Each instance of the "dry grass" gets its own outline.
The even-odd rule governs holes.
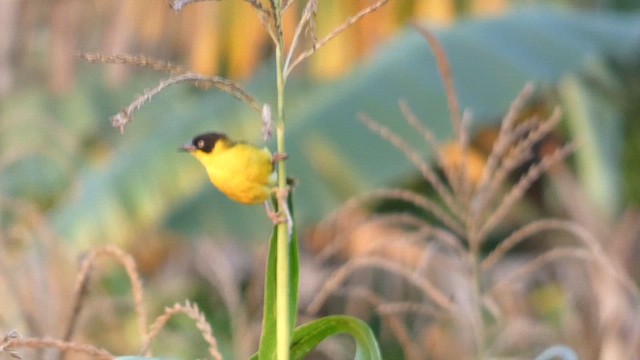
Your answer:
[[[90,345],[45,338],[21,338],[14,333],[10,333],[5,338],[0,346],[0,353],[5,352],[9,353],[13,358],[22,359],[19,353],[18,349],[55,349],[62,353],[74,353],[74,356],[83,355],[90,359],[107,360],[113,359],[115,357],[107,351]]]
[[[182,74],[173,76],[168,79],[162,81],[154,88],[146,91],[123,110],[112,117],[111,121],[113,127],[118,128],[122,134],[126,126],[132,121],[134,112],[138,110],[155,96],[164,90],[169,86],[184,82],[193,82],[200,86],[210,86],[218,88],[228,93],[247,104],[255,110],[260,112],[260,107],[256,101],[236,84],[233,82],[223,78],[214,76],[206,76],[199,74],[187,72]]]
[[[639,291],[624,265],[604,244],[608,232],[592,233],[588,222],[555,218],[533,220],[512,231],[494,247],[488,242],[513,221],[507,221],[533,184],[546,175],[553,179],[560,174],[567,176],[564,160],[577,148],[572,144],[559,145],[553,153],[536,159],[535,146],[550,136],[563,116],[558,108],[546,116],[536,115],[522,119],[527,104],[534,94],[534,87],[528,83],[514,100],[506,114],[479,176],[473,177],[470,168],[474,160],[470,147],[470,119],[460,111],[446,54],[434,36],[425,29],[419,29],[433,50],[446,91],[455,139],[442,145],[405,102],[400,102],[400,109],[408,125],[421,135],[434,155],[435,164],[428,162],[403,139],[367,115],[360,115],[360,120],[371,130],[400,150],[417,169],[437,198],[433,198],[405,189],[382,189],[351,200],[318,225],[314,235],[322,245],[317,260],[326,263],[329,259],[340,258],[347,260],[327,278],[317,295],[305,309],[310,314],[318,314],[330,304],[333,312],[337,306],[331,299],[362,299],[375,310],[367,316],[378,316],[394,335],[396,344],[402,347],[408,360],[428,353],[433,359],[492,358],[515,354],[529,358],[556,343],[565,343],[584,359],[632,359],[640,354],[638,343]],[[368,215],[364,208],[386,200],[407,204],[434,219],[434,224],[420,214],[384,213]],[[536,291],[555,287],[561,288],[561,300],[547,299],[548,305],[537,304],[532,300]],[[626,224],[621,247],[628,249],[640,231],[636,219]],[[528,254],[516,256],[513,250],[527,242],[536,244]],[[412,319],[389,316],[389,308],[415,314]],[[558,319],[551,321],[543,306],[556,306]],[[578,201],[574,206],[584,218],[586,204]],[[566,206],[571,207],[574,195],[567,195]],[[344,293],[357,282],[359,291]],[[399,291],[396,279],[402,279],[405,287]],[[370,284],[370,290],[362,290],[362,280]],[[579,184],[574,183],[563,188],[580,189]],[[514,180],[514,173],[525,171]]]
[[[78,57],[89,63],[114,64],[121,64],[145,68],[160,72],[169,73],[170,77],[159,82],[157,86],[151,89],[146,90],[125,108],[111,118],[112,126],[118,129],[122,134],[125,128],[133,119],[133,114],[143,106],[168,87],[177,84],[188,82],[192,83],[201,88],[207,89],[212,88],[216,88],[229,94],[246,104],[258,113],[263,107],[249,94],[236,83],[230,80],[217,76],[208,76],[184,70],[180,67],[164,61],[144,56],[136,56],[124,54],[111,55],[99,54],[79,54]]]
[[[312,0],[307,3],[302,19],[296,31],[284,71],[286,77],[294,68],[312,55],[320,48],[365,17],[379,9],[386,4],[389,0],[380,0],[368,6],[360,11],[355,15],[350,17],[342,24],[338,26],[323,38],[319,40],[316,38],[314,20],[317,9],[317,0]],[[291,59],[295,52],[299,37],[306,27],[312,35],[312,43],[311,48],[303,51],[293,60]]]
[[[0,344],[0,353],[5,352],[16,358],[22,358],[22,350],[57,350],[57,356],[51,353],[45,358],[77,358],[82,355],[82,359],[111,359],[115,357],[108,351],[97,347],[72,340],[77,329],[80,315],[89,298],[90,292],[89,280],[98,259],[102,257],[111,258],[124,269],[131,284],[135,315],[138,327],[137,331],[139,336],[144,339],[140,349],[141,354],[150,355],[150,346],[167,323],[174,315],[182,313],[194,320],[196,327],[208,345],[210,356],[214,359],[222,359],[217,346],[217,341],[209,324],[198,306],[188,301],[184,304],[176,304],[172,307],[166,308],[163,314],[157,317],[151,325],[147,325],[147,315],[145,303],[144,288],[133,257],[116,246],[107,246],[95,250],[89,253],[82,262],[75,283],[75,290],[71,301],[66,299],[70,308],[65,313],[69,314],[64,322],[63,336],[59,339],[54,339],[47,337],[20,337],[16,331],[9,332]],[[25,317],[29,319],[35,316],[29,315],[31,310],[25,308],[23,312]],[[34,319],[34,328],[42,325],[37,323],[38,319]],[[51,303],[45,306],[51,311]],[[74,353],[73,357],[64,355]],[[40,333],[44,333],[48,330],[43,329]],[[55,300],[52,296],[48,300]],[[43,353],[39,352],[41,358]]]
[[[132,256],[115,246],[108,246],[90,252],[86,258],[82,262],[79,273],[77,277],[75,294],[72,301],[72,310],[69,322],[64,333],[63,340],[70,340],[73,336],[74,331],[78,317],[82,308],[83,302],[88,290],[88,283],[91,270],[97,258],[101,256],[107,256],[112,258],[118,262],[126,271],[128,277],[131,282],[132,291],[135,307],[135,311],[138,322],[138,331],[143,336],[147,336],[147,317],[144,302],[144,293],[141,279],[138,273],[136,264]]]
[[[158,335],[172,317],[178,314],[182,314],[186,315],[194,321],[203,338],[207,342],[209,349],[209,353],[214,360],[221,360],[222,357],[218,349],[217,341],[213,335],[211,327],[197,305],[190,302],[186,301],[184,305],[180,304],[175,304],[171,307],[165,308],[164,314],[159,316],[150,327],[149,333],[146,338],[142,347],[141,354],[149,354],[151,343]]]

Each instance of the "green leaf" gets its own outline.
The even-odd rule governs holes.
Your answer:
[[[359,360],[372,360],[381,359],[380,351],[376,340],[371,330],[366,323],[356,318],[343,315],[336,315],[318,319],[303,325],[295,329],[292,340],[291,351],[291,359],[302,359],[318,345],[322,341],[331,336],[343,333],[347,333],[353,337],[356,343],[356,353],[354,359]]]
[[[298,305],[299,273],[299,250],[296,225],[293,204],[293,193],[290,193],[288,199],[288,205],[291,217],[291,221],[293,222],[292,231],[289,247],[289,254],[290,258],[289,267],[289,273],[290,277],[289,281],[290,291],[290,297],[289,301],[290,311],[289,317],[290,323],[290,329],[294,329],[296,324],[298,312]]]
[[[277,321],[276,316],[276,295],[277,291],[276,287],[277,281],[277,226],[274,226],[272,235],[269,244],[269,248],[265,278],[265,288],[262,329],[258,353],[252,359],[268,360],[275,359],[276,353],[276,346],[277,336],[276,325]]]
[[[267,269],[265,281],[265,289],[262,331],[259,351],[253,358],[258,355],[260,359],[275,359],[276,351],[276,294],[277,240],[277,232],[278,227],[274,226],[273,233],[269,245],[269,252],[267,262]],[[293,224],[292,231],[292,235],[289,244],[289,297],[289,312],[290,329],[294,329],[296,322],[298,310],[299,265],[299,253],[293,205],[293,193],[288,198],[288,204],[289,210]]]
[[[619,92],[621,87],[608,69],[604,65],[604,59],[594,59],[584,70],[587,74],[574,74],[567,76],[559,83],[558,90],[563,103],[568,125],[572,139],[580,146],[576,154],[578,176],[585,189],[591,203],[604,213],[613,216],[620,210],[621,203],[622,173],[621,163],[623,147],[624,123],[624,115],[621,106],[607,97],[606,94],[616,94],[616,87]],[[603,87],[608,88],[606,92],[601,91]],[[600,86],[592,86],[596,82]]]

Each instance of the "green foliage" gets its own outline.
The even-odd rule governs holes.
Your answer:
[[[624,197],[628,202],[636,207],[640,206],[640,182],[640,173],[638,170],[638,159],[640,159],[640,141],[636,141],[640,138],[640,117],[636,115],[635,117],[629,119],[625,125],[624,136],[624,142],[625,146],[623,160],[624,181],[623,190]]]
[[[565,114],[568,121],[569,130],[573,137],[580,145],[580,151],[576,153],[577,163],[577,173],[589,196],[592,203],[599,209],[607,214],[616,214],[621,208],[621,169],[623,129],[624,122],[622,109],[604,97],[602,93],[588,84],[588,80],[579,75],[571,75],[562,80],[559,87],[560,95],[564,104]],[[590,67],[591,71],[597,71],[600,76],[606,75],[601,67],[602,63],[596,63]],[[614,80],[609,77],[606,81],[610,82]]]
[[[355,360],[373,360],[382,359],[377,343],[372,332],[366,323],[354,317],[339,315],[321,318],[303,325],[295,329],[292,340],[291,351],[291,355],[292,359],[302,359],[318,345],[322,341],[331,336],[342,333],[346,333],[352,336],[356,343],[356,349]]]
[[[266,360],[271,359],[276,359],[276,331],[277,313],[276,309],[277,247],[277,226],[275,226],[269,243],[269,249],[266,272],[262,330],[261,335],[259,352],[253,357]],[[290,256],[289,261],[289,297],[290,311],[289,318],[291,330],[295,327],[298,311],[299,260],[299,254],[297,234],[295,227],[292,196],[289,196],[288,201],[293,223],[294,225],[289,245],[289,252]]]
[[[360,320],[351,316],[338,315],[334,316],[328,316],[312,321],[300,326],[294,330],[291,343],[291,359],[302,359],[317,347],[319,343],[332,336],[345,333],[352,336],[356,344],[356,353],[353,360],[374,360],[382,358],[380,352],[377,342],[373,333],[367,324]],[[273,349],[268,353],[262,353],[263,348],[261,346],[260,353],[253,356],[251,360],[264,359],[274,359]]]

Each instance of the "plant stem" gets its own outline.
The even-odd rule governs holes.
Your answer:
[[[481,263],[480,243],[480,239],[474,236],[470,236],[470,244],[469,255],[471,256],[472,274],[472,294],[474,307],[473,320],[472,318],[474,335],[476,350],[476,359],[481,360],[485,358],[485,327],[483,314],[482,293],[482,279],[480,261]]]
[[[283,222],[277,225],[276,229],[277,233],[276,298],[276,359],[281,360],[289,360],[290,337],[289,310],[290,305],[289,256],[289,236],[287,223]],[[283,70],[283,53],[284,49],[281,22],[281,0],[275,0],[276,37],[278,42],[275,49],[277,78],[277,116],[276,125],[277,153],[286,155],[285,140],[284,102],[285,90],[285,82]],[[283,192],[287,191],[287,175],[285,162],[280,160],[278,166],[278,191]],[[282,204],[278,204],[278,211],[282,214],[286,201]]]

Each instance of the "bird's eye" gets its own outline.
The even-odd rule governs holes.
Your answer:
[[[197,144],[197,147],[201,149],[203,148],[205,144],[204,140],[198,140],[196,146]]]

